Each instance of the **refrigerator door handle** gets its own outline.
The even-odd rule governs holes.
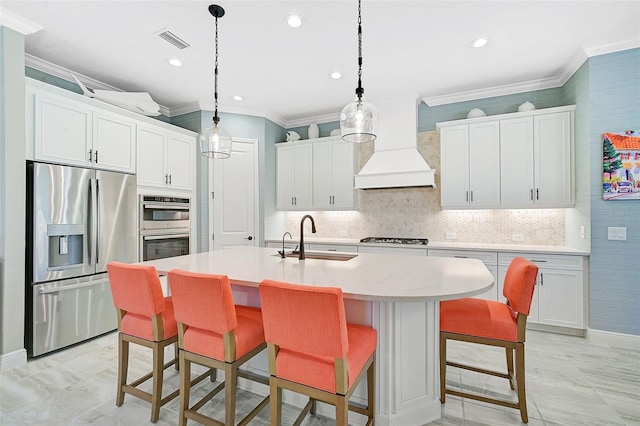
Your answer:
[[[95,258],[96,266],[99,262],[102,237],[101,233],[102,227],[100,214],[102,205],[102,195],[100,187],[101,183],[101,179],[96,178],[96,204],[95,208],[96,218],[96,231],[95,251],[96,253]]]
[[[88,202],[89,204],[88,221],[88,260],[89,265],[94,265],[94,261],[97,257],[97,237],[98,223],[97,210],[96,183],[96,179],[90,178],[89,181],[89,197]]]

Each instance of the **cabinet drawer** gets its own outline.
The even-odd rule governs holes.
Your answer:
[[[309,251],[319,251],[338,252],[342,252],[357,253],[357,246],[353,245],[339,245],[319,244],[309,244]]]
[[[540,267],[549,268],[569,269],[582,270],[584,260],[583,256],[546,254],[526,253],[516,253],[506,252],[504,253],[499,253],[498,260],[499,265],[508,266],[513,258],[519,256],[532,261]]]
[[[487,265],[497,265],[498,261],[498,256],[497,252],[483,251],[457,250],[449,250],[433,249],[429,249],[428,254],[429,256],[446,257],[469,258],[476,259],[480,260]]]

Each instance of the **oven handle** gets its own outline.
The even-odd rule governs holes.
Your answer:
[[[147,203],[142,203],[143,209],[163,209],[170,210],[168,209],[175,210],[189,210],[191,205],[187,204],[168,204],[170,203],[165,204]]]
[[[190,234],[186,233],[184,234],[173,234],[153,235],[142,235],[143,240],[158,240],[170,238],[181,238],[190,237]]]

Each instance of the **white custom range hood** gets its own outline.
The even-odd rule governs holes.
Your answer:
[[[407,96],[387,100],[383,103],[374,103],[379,112],[379,124],[374,154],[363,167],[359,174],[355,175],[355,189],[374,189],[408,187],[435,187],[435,170],[431,169],[417,149],[417,106],[421,100],[414,97]]]

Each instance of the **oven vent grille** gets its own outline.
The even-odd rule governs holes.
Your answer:
[[[184,49],[190,46],[190,45],[172,32],[167,29],[165,29],[158,33],[157,34],[158,36],[179,49]]]

